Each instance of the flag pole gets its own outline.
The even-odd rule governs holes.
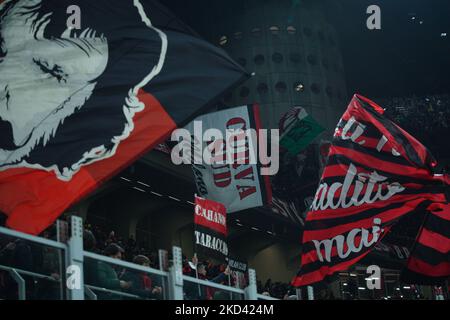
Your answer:
[[[231,287],[231,273],[229,273],[228,276],[228,286]],[[229,292],[230,296],[230,300],[233,300],[232,293],[231,291]]]

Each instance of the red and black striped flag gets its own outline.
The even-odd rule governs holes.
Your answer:
[[[188,27],[155,1],[148,0],[0,0],[0,211],[7,215],[7,226],[21,231],[37,234],[54,221],[63,211],[166,138],[176,126],[183,126],[222,96],[224,92],[248,77],[247,73],[221,49],[201,39]]]
[[[450,276],[450,204],[435,203],[429,207],[425,219],[411,253],[406,268],[401,277],[402,281],[406,283],[421,284],[437,284],[442,283]]]
[[[312,205],[307,215],[304,232],[300,270],[292,285],[299,286],[309,285],[324,280],[338,271],[345,270],[366,256],[400,218],[417,210],[434,210],[448,204],[443,189],[444,177],[432,174],[437,163],[426,148],[414,138],[383,115],[384,109],[366,98],[355,94],[337,126],[329,153],[328,160]],[[419,239],[420,243],[444,254],[435,256],[438,260],[448,257],[449,242],[448,235],[448,215],[429,216],[429,223],[438,218],[447,222],[447,227],[439,237],[430,237],[426,231],[435,232],[441,229],[427,229],[426,223]],[[439,275],[450,275],[449,265],[435,260],[433,265],[440,265]],[[417,272],[423,272],[424,264],[415,264]],[[431,258],[426,254],[422,261],[427,261]]]

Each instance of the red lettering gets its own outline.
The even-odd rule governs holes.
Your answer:
[[[214,182],[217,187],[224,188],[230,185],[231,181],[231,174],[230,169],[227,165],[215,166],[213,165],[211,166],[214,172],[213,176]],[[224,170],[219,170],[221,169],[226,169]]]
[[[239,129],[246,130],[246,123],[244,119],[240,118],[232,118],[227,122],[226,127],[227,129],[231,129],[230,127],[235,125],[242,124],[242,127],[240,128],[231,128],[234,129]]]
[[[253,167],[248,167],[248,168],[238,173],[235,177],[235,179],[245,179],[252,180],[253,182],[254,178]]]

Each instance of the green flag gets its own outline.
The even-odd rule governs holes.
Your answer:
[[[281,146],[287,149],[289,153],[296,155],[305,149],[318,135],[324,131],[324,128],[311,116],[302,108],[296,107],[284,115],[280,122],[280,126],[283,132],[280,141]]]

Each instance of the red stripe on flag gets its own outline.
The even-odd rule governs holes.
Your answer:
[[[431,248],[445,254],[449,252],[450,250],[450,239],[438,233],[433,232],[425,228],[423,228],[419,237],[418,242],[421,244]]]
[[[384,108],[383,108],[373,101],[361,95],[357,94],[354,95],[361,100],[362,100],[371,105],[375,111],[381,115],[384,114]]]
[[[355,222],[342,225],[338,225],[330,228],[317,230],[305,230],[303,236],[303,243],[314,240],[330,239],[337,235],[342,234],[356,228],[360,228],[371,229],[373,225],[373,219],[377,218],[381,219],[382,224],[389,222],[398,218],[415,209],[415,207],[423,201],[423,199],[419,199],[407,202],[404,206],[390,210],[384,211],[379,214],[369,218],[361,220],[356,220],[359,218],[355,215]]]
[[[354,264],[360,260],[371,251],[368,251],[353,259],[337,264],[333,266],[324,266],[315,271],[295,277],[291,284],[296,287],[308,285],[323,280],[323,278],[334,273],[338,271],[347,270],[350,266]]]
[[[432,213],[431,214],[441,219],[447,220],[450,221],[450,205],[447,201],[447,203],[434,203],[430,205],[427,209],[428,210]]]
[[[399,165],[392,162],[384,161],[377,158],[361,152],[340,147],[333,145],[330,148],[330,156],[335,154],[339,154],[357,162],[370,167],[379,168],[386,172],[387,172],[399,175],[410,176],[415,178],[426,179],[430,179],[430,174],[427,170],[414,167],[410,166]]]
[[[377,150],[377,147],[381,140],[382,135],[380,132],[380,139],[365,136],[363,135],[359,136],[358,140],[356,141],[360,142],[364,141],[364,143],[360,146],[364,148],[370,149],[372,151],[380,152],[380,154],[385,154],[383,155],[388,156],[397,157],[392,154],[392,149],[395,149],[395,147],[389,140],[385,143],[380,151]],[[341,137],[342,133],[342,130],[339,130],[336,136]],[[352,132],[350,130],[348,133],[347,131],[347,136],[351,136]]]
[[[380,122],[367,111],[362,107],[357,108],[362,111],[363,115],[363,119],[366,119],[377,127],[383,134],[389,140],[396,144],[396,150],[400,152],[409,161],[411,161],[406,152],[403,145],[400,145],[388,129]],[[414,149],[423,164],[426,164],[428,151],[420,142],[393,122],[391,122],[401,133],[408,141],[409,143]],[[380,106],[368,99],[360,95],[356,95],[356,97],[364,101],[370,105],[379,113]]]
[[[354,114],[358,115],[357,119],[361,119],[374,125],[380,132],[384,136],[395,145],[395,148],[404,158],[409,160],[406,155],[406,151],[403,145],[399,144],[393,136],[385,127],[385,126],[372,116],[369,112],[365,110],[366,109],[359,104],[358,98],[366,102],[372,106],[379,114],[383,114],[385,112],[379,112],[379,106],[370,100],[364,97],[359,95],[355,95],[352,100],[346,112],[350,115],[354,115]]]

